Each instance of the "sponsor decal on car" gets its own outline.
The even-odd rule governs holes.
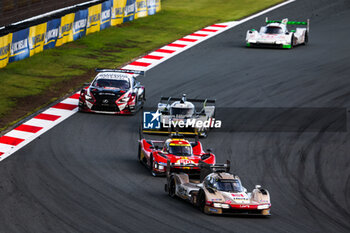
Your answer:
[[[191,160],[187,159],[180,159],[178,160],[177,160],[175,164],[183,164],[183,165],[195,163]]]
[[[230,194],[234,197],[244,197],[244,195],[242,194]]]
[[[209,208],[209,211],[214,212],[218,212],[218,210],[214,208]]]
[[[98,79],[102,78],[105,79],[109,79],[122,80],[129,81],[129,77],[128,76],[124,74],[114,73],[101,73],[98,75]]]
[[[97,94],[102,95],[108,95],[113,96],[116,94],[112,93],[101,92]]]
[[[104,87],[104,89],[109,90],[115,90],[119,88],[114,87]]]

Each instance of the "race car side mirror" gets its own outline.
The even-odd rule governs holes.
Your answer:
[[[210,152],[212,152],[212,150],[213,149],[209,148],[205,151]]]
[[[260,189],[261,187],[261,185],[257,185],[256,184],[255,189]]]
[[[215,190],[213,188],[207,187],[207,189],[210,193],[214,194],[215,192]]]
[[[287,35],[289,35],[289,32],[284,33]]]
[[[209,158],[210,158],[211,154],[209,153],[207,153],[201,156],[201,160],[205,160]]]

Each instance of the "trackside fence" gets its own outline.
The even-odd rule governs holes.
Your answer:
[[[107,28],[113,26],[134,20],[138,18],[145,17],[149,15],[153,15],[161,9],[161,0],[108,0],[106,1],[99,1],[89,5],[78,6],[63,12],[52,15],[32,21],[13,26],[6,27],[0,31],[0,68],[5,67],[8,63],[24,59],[44,50],[59,46],[78,39],[84,36]]]

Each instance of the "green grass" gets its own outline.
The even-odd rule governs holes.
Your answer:
[[[45,90],[55,88],[55,84],[65,82],[69,85],[69,81],[78,76],[83,76],[96,67],[115,68],[139,56],[201,28],[215,23],[236,20],[283,1],[280,0],[166,0],[162,0],[162,11],[153,16],[139,19],[129,23],[107,29],[87,36],[81,39],[41,53],[27,59],[13,63],[0,70],[0,84],[3,88],[0,94],[0,118],[4,117],[15,108],[19,101],[28,96],[42,95],[45,99]],[[10,121],[4,124],[0,128],[9,125]],[[85,82],[91,79],[87,74]],[[79,86],[71,86],[72,91]]]

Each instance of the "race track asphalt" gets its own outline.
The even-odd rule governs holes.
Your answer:
[[[235,131],[213,131],[203,142],[207,148],[213,148],[219,163],[230,159],[233,163],[233,168],[249,191],[258,183],[268,189],[271,195],[272,213],[271,218],[210,216],[205,215],[187,203],[169,198],[164,191],[165,178],[151,177],[147,169],[137,162],[137,145],[140,116],[117,116],[77,113],[0,163],[0,232],[9,233],[38,232],[177,232],[268,232],[350,232],[350,135],[345,121],[344,126],[333,130],[327,130],[331,123],[321,124],[317,127],[299,127],[297,123],[289,128],[284,128],[294,119],[293,108],[311,109],[316,108],[337,108],[346,112],[350,102],[350,41],[350,0],[300,0],[268,13],[269,18],[278,19],[287,17],[292,20],[303,20],[310,18],[310,44],[289,50],[257,49],[244,48],[245,30],[259,27],[263,24],[265,15],[253,19],[188,50],[150,70],[142,80],[147,90],[147,107],[154,107],[162,94],[176,96],[186,93],[191,97],[216,98],[218,108],[250,108],[250,111],[241,111],[236,118],[259,122],[255,128],[243,127]],[[280,124],[260,120],[261,112],[268,108],[277,109]],[[234,123],[234,119],[218,111],[217,118],[224,118]],[[312,115],[316,120],[325,116]]]

